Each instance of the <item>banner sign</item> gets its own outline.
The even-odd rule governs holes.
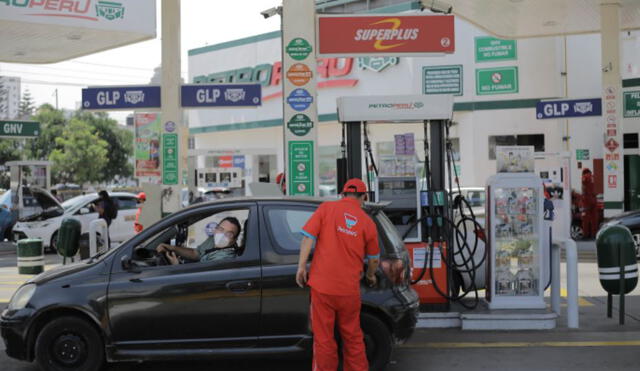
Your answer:
[[[463,81],[462,74],[463,69],[462,65],[452,65],[448,66],[435,66],[423,67],[423,94],[452,94],[456,96],[461,96],[463,93]]]
[[[490,37],[475,37],[475,58],[476,62],[502,61],[505,60],[513,60],[517,59],[517,47],[516,40],[507,40]]]
[[[261,84],[218,84],[214,85],[194,84],[181,86],[181,103],[182,107],[256,107],[261,105]]]
[[[318,49],[319,56],[387,55],[422,56],[432,54],[451,53],[455,52],[454,15],[412,15],[408,16],[393,14],[388,15],[364,16],[339,16],[323,15],[318,17],[317,25]]]
[[[592,99],[558,100],[548,101],[541,101],[536,104],[536,115],[537,119],[548,119],[572,117],[602,116],[602,106],[600,98],[594,98]]]
[[[159,179],[161,175],[160,164],[160,133],[161,129],[160,118],[160,114],[156,113],[146,113],[142,114],[135,114],[134,118],[135,132],[135,177],[156,177]]]
[[[162,135],[163,164],[162,174],[164,185],[177,185],[179,180],[178,177],[178,135],[174,133],[166,133]]]
[[[623,117],[627,118],[636,117],[640,117],[640,91],[628,91],[623,93]]]
[[[82,89],[82,108],[90,110],[145,109],[161,107],[161,93],[160,86],[130,86],[112,87],[106,86],[104,87],[98,87]]]

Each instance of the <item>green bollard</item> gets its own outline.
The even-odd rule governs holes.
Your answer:
[[[636,286],[638,282],[638,271],[633,238],[631,233],[627,227],[619,225],[614,225],[601,229],[598,233],[596,237],[597,254],[599,277],[601,285],[608,294],[607,307],[607,317],[612,318],[612,295],[620,295],[620,314],[619,323],[624,325],[625,300],[624,295],[632,291]]]
[[[44,253],[42,239],[24,239],[17,242],[17,259],[18,273],[30,275],[42,273],[44,270]]]
[[[78,220],[71,218],[65,218],[61,224],[57,238],[57,246],[58,254],[63,257],[63,264],[65,264],[67,258],[71,258],[73,262],[73,257],[77,254],[80,242],[81,224]]]

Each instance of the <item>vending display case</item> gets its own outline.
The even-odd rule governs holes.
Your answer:
[[[548,236],[544,233],[543,210],[543,195],[542,181],[537,175],[530,173],[501,173],[489,178],[487,189],[488,198],[486,203],[488,219],[487,225],[489,254],[487,296],[490,309],[540,309],[545,308],[543,293],[545,288],[543,264]]]

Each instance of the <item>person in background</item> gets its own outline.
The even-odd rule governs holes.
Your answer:
[[[146,200],[146,195],[144,192],[140,192],[137,196],[138,209],[137,210],[134,223],[134,229],[136,233],[140,233],[143,229],[143,225],[139,223],[139,219],[141,214],[142,208]]]
[[[59,202],[63,202],[62,198],[59,196],[56,189],[52,189],[51,192],[52,196]]]
[[[597,200],[592,173],[588,168],[585,168],[582,173],[582,194],[581,198],[582,216],[582,227],[585,240],[586,239],[594,238],[598,229],[598,217]]]
[[[337,323],[343,343],[344,371],[368,371],[368,364],[360,321],[361,300],[360,291],[360,284],[365,256],[368,259],[366,277],[367,284],[372,287],[377,283],[376,271],[379,264],[379,243],[376,225],[362,207],[367,198],[367,189],[363,181],[354,177],[345,184],[342,192],[343,198],[337,201],[323,202],[303,227],[302,232],[304,236],[301,243],[296,282],[301,288],[308,284],[311,288],[311,321],[313,336],[313,371],[336,371],[338,364],[338,355],[334,332]],[[309,275],[306,266],[314,241],[316,245]]]

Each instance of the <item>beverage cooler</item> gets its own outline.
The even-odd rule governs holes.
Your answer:
[[[489,178],[487,185],[487,199],[486,206],[488,242],[487,287],[486,294],[490,309],[545,309],[544,294],[546,282],[542,282],[544,277],[543,263],[549,236],[544,232],[543,215],[543,206],[544,196],[541,179],[533,173],[500,173]]]

